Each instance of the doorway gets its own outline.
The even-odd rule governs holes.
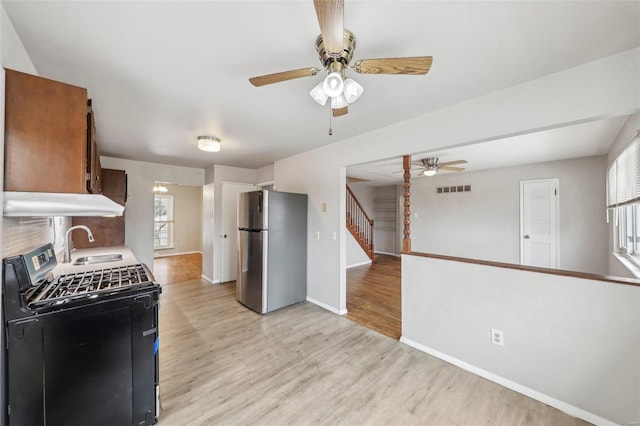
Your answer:
[[[159,283],[166,284],[187,281],[200,278],[202,274],[202,186],[185,185],[163,182],[155,182],[154,189],[154,232],[153,236],[154,256],[153,272]]]
[[[558,198],[559,178],[548,179],[520,181],[520,263],[523,265],[550,268],[558,268],[559,205]]]
[[[221,282],[235,281],[237,274],[237,196],[241,193],[260,189],[252,184],[226,182],[222,182],[222,187],[221,230],[220,236],[221,258]]]

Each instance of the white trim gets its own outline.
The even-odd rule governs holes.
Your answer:
[[[275,184],[274,180],[269,180],[271,181],[268,181],[257,183],[254,185],[261,188],[267,186],[271,186]]]
[[[211,284],[218,284],[221,282],[218,280],[214,280],[207,276],[203,274],[202,273],[201,278]]]
[[[307,301],[318,306],[334,313],[338,315],[344,315],[348,314],[346,309],[342,310],[339,310],[331,306],[317,300],[309,297],[307,295],[306,301]]]
[[[374,251],[375,254],[382,254],[391,256],[400,257],[401,257],[400,254],[394,253],[385,252],[381,251]]]
[[[157,254],[157,256],[154,252],[154,259],[157,258],[169,257],[174,256],[190,254],[203,254],[202,251],[190,251],[188,252],[181,252],[166,254]],[[161,249],[159,250],[163,250],[165,249]]]
[[[633,275],[637,278],[640,278],[640,266],[636,260],[626,253],[618,252],[612,252],[612,255]]]
[[[579,418],[596,425],[607,426],[617,426],[617,424],[609,420],[567,403],[522,385],[456,358],[401,336],[400,342],[440,359],[479,376],[555,408],[571,416]]]
[[[372,261],[370,260],[366,261],[365,261],[358,263],[350,265],[349,265],[346,267],[347,269],[359,266],[372,264]]]

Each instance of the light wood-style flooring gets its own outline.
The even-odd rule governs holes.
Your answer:
[[[243,307],[234,299],[235,283],[213,285],[201,280],[164,285],[160,301],[160,374],[162,410],[159,422],[160,426],[205,425],[418,425],[582,425],[587,423],[569,417],[555,409],[481,378],[307,302],[299,304],[262,316]]]
[[[378,332],[397,340],[401,337],[401,266],[399,257],[378,254],[376,263],[354,267],[347,269],[347,318],[359,323]]]
[[[154,263],[153,272],[156,282],[162,284],[177,283],[201,278],[202,270],[202,253],[190,253],[185,254],[161,257],[154,258]]]

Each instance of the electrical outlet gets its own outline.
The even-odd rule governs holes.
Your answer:
[[[491,330],[491,343],[495,345],[502,346],[504,346],[504,334],[502,330],[492,329]]]

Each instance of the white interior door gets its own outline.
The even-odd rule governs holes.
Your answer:
[[[220,237],[221,241],[221,282],[236,281],[237,271],[237,194],[257,190],[258,188],[252,184],[232,183],[223,183],[222,186],[221,231]]]
[[[552,268],[558,268],[558,197],[559,179],[545,179],[543,180],[521,181],[520,202],[520,236],[521,240],[520,251],[520,261],[522,265]]]

